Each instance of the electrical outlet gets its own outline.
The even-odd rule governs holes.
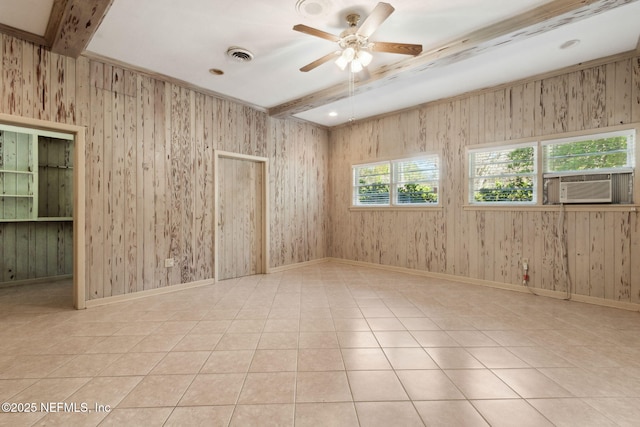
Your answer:
[[[172,258],[167,258],[169,259],[165,259],[165,267],[168,268],[174,267],[174,259]]]

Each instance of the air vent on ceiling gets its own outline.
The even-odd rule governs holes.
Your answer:
[[[239,62],[248,62],[252,60],[254,56],[249,50],[239,47],[230,47],[227,51],[227,55],[231,58]]]
[[[320,18],[328,15],[331,9],[331,4],[330,0],[298,0],[296,4],[296,10],[300,16],[311,19],[316,18]]]

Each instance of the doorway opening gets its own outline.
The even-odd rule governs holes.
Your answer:
[[[73,306],[78,309],[85,309],[84,244],[84,143],[85,131],[84,127],[0,114],[0,237],[2,241],[2,266],[0,273],[0,282],[6,285],[14,285],[72,278],[73,288]]]
[[[216,150],[214,158],[215,184],[215,220],[214,277],[216,281],[258,274],[268,273],[269,260],[268,243],[269,239],[268,222],[268,158],[252,156]]]

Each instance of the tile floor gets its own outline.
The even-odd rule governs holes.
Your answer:
[[[215,285],[79,311],[70,309],[71,287],[65,282],[0,289],[0,402],[36,403],[38,413],[0,413],[0,426],[62,425],[229,426],[432,426],[635,426],[640,425],[640,313],[602,307],[334,263],[328,263],[277,274],[224,281]],[[61,412],[43,413],[39,405],[48,402]],[[65,411],[57,402],[77,405],[76,411]],[[96,403],[112,410],[95,411]]]

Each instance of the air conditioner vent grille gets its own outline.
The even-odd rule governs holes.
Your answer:
[[[595,180],[572,182],[560,182],[560,201],[564,203],[602,203],[611,202],[611,179],[606,180]]]
[[[246,49],[239,47],[234,46],[227,49],[227,55],[231,58],[239,62],[249,62],[254,58],[253,53]]]
[[[544,204],[575,203],[598,203],[629,204],[633,203],[633,172],[625,172],[621,173],[605,173],[553,176],[544,178]]]

